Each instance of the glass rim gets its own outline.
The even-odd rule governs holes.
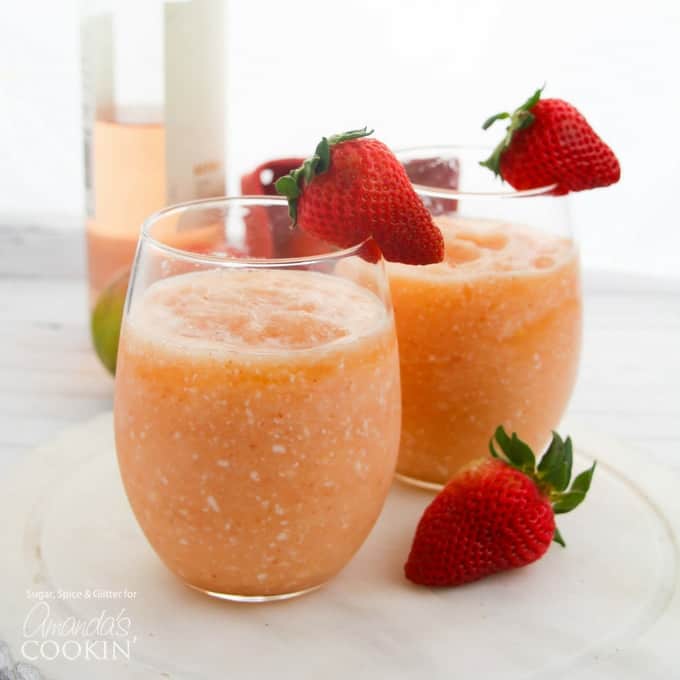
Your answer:
[[[561,198],[550,193],[557,187],[556,183],[541,187],[523,190],[497,191],[466,191],[434,187],[412,183],[413,187],[419,195],[432,198],[466,200],[464,199],[510,199],[549,196],[556,198]],[[489,153],[494,147],[481,145],[442,144],[412,146],[395,149],[394,154],[400,162],[404,161],[409,154],[426,151],[439,152],[444,151],[453,153],[458,152],[468,152],[478,151],[482,153]]]
[[[206,210],[229,207],[231,205],[252,205],[260,207],[287,206],[287,199],[282,196],[256,195],[231,195],[218,197],[193,200],[169,205],[151,214],[142,222],[139,240],[140,244],[147,243],[171,255],[190,261],[216,264],[224,267],[263,268],[270,268],[274,266],[291,266],[312,264],[349,257],[358,254],[371,239],[370,236],[354,246],[316,254],[298,257],[265,258],[246,255],[242,257],[207,253],[199,253],[170,245],[156,238],[151,232],[152,227],[164,218],[196,210]],[[331,243],[318,239],[320,243]]]

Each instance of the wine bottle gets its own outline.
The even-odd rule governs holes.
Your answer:
[[[225,118],[225,0],[83,0],[80,10],[83,99],[83,131],[87,222],[86,226],[90,298],[93,308],[107,289],[121,290],[120,280],[128,275],[142,222],[152,213],[171,203],[225,194],[225,157],[224,146]]]

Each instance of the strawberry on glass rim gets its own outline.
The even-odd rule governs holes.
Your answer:
[[[316,148],[314,155],[306,160],[300,167],[276,182],[277,191],[288,198],[290,216],[294,224],[322,239],[344,248],[354,246],[372,237],[379,247],[385,259],[406,264],[423,265],[441,262],[444,256],[444,241],[440,231],[433,222],[429,212],[414,190],[403,166],[386,145],[375,139],[367,139],[374,131],[363,128],[323,138]]]
[[[479,164],[488,168],[518,190],[524,190],[556,185],[552,193],[558,195],[616,184],[620,178],[620,164],[613,152],[594,131],[583,116],[574,106],[560,99],[541,99],[542,87],[511,114],[507,112],[498,113],[486,120],[482,126],[485,131],[498,120],[509,119],[505,137],[494,150],[489,158]]]
[[[571,438],[564,440],[555,432],[550,445],[538,464],[531,448],[514,433],[509,437],[502,426],[493,435],[501,450],[497,451],[492,438],[490,445],[491,456],[470,463],[456,474],[426,509],[418,525],[409,557],[405,565],[405,576],[414,583],[431,586],[454,586],[477,580],[498,572],[527,565],[537,560],[546,552],[553,541],[564,547],[565,543],[555,523],[555,515],[571,511],[583,501],[589,489],[596,464],[576,476],[570,486],[573,456]]]

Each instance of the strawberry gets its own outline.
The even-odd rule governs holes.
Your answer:
[[[411,264],[428,264],[442,261],[444,254],[443,238],[424,205],[413,189],[404,168],[391,151],[381,141],[365,138],[373,132],[363,128],[322,139],[312,157],[307,159],[297,170],[275,182],[277,191],[288,198],[291,219],[303,229],[320,238],[342,247],[353,246],[371,237],[376,241],[386,259]]]
[[[593,130],[579,111],[570,104],[560,99],[541,99],[542,87],[511,114],[507,112],[499,113],[486,120],[482,127],[486,130],[497,120],[510,118],[505,137],[487,160],[481,163],[518,190],[537,188],[556,184],[553,194],[557,195],[611,185],[620,179],[620,168],[618,160],[612,151]]]
[[[547,550],[552,541],[565,545],[561,535],[555,524],[555,514],[569,512],[582,502],[590,486],[596,464],[579,474],[568,489],[572,464],[572,444],[569,437],[564,442],[555,432],[548,449],[538,465],[531,449],[513,433],[510,438],[500,426],[494,436],[504,455],[497,452],[492,439],[490,443],[491,457],[479,459],[459,471],[426,509],[419,523],[405,568],[406,577],[415,583],[431,586],[451,586],[477,580],[498,572],[526,565],[540,558]]]

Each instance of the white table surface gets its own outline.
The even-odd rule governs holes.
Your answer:
[[[63,428],[111,408],[112,380],[99,364],[90,347],[83,248],[79,233],[69,230],[35,228],[21,229],[0,226],[0,475],[27,450],[46,441]],[[590,430],[616,437],[641,453],[680,469],[680,281],[585,271],[585,326],[583,352],[578,382],[567,417]]]

